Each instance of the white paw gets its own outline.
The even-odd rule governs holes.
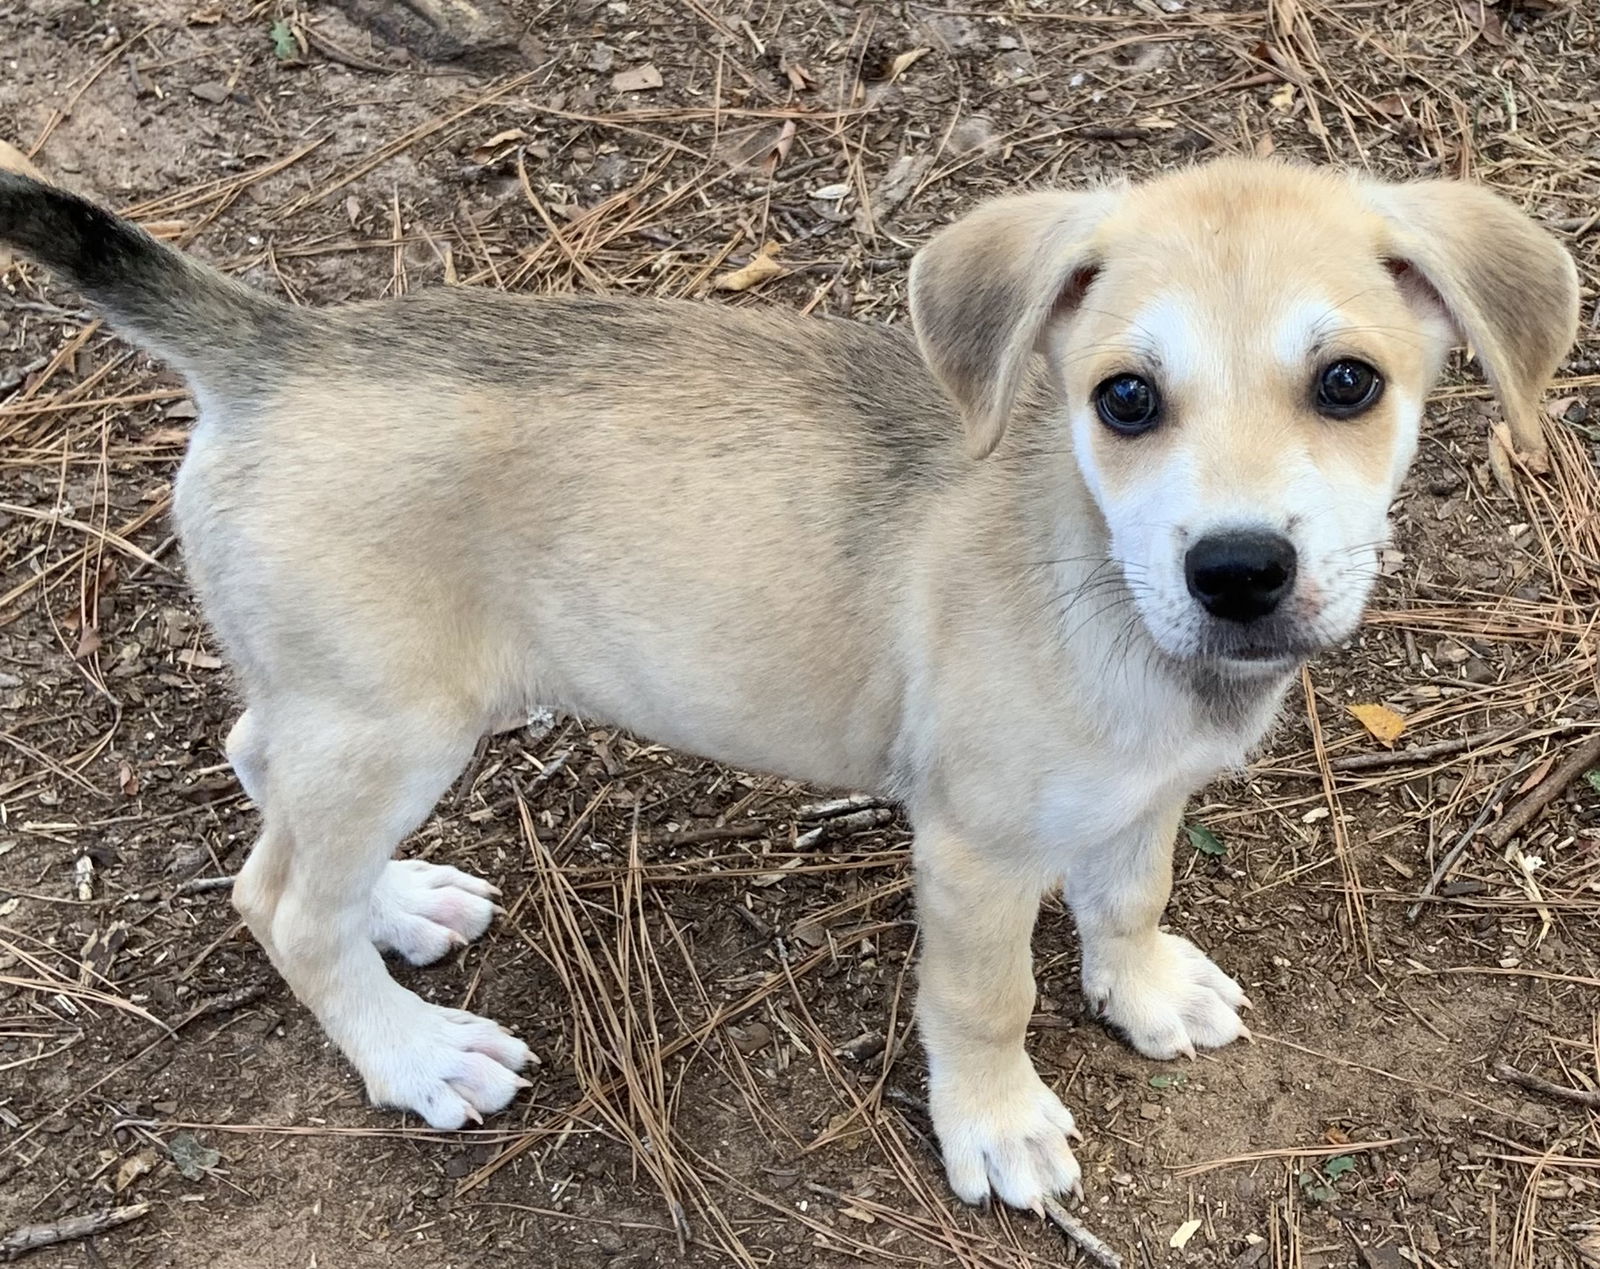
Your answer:
[[[1084,989],[1092,1011],[1121,1031],[1136,1050],[1148,1057],[1165,1060],[1182,1055],[1193,1057],[1197,1048],[1217,1048],[1249,1034],[1237,1011],[1251,1006],[1243,990],[1194,945],[1177,936],[1159,932],[1144,940],[1117,940],[1102,954],[1094,955],[1086,948],[1083,977]]]
[[[428,965],[485,933],[497,910],[493,900],[500,892],[492,885],[455,868],[414,859],[389,861],[373,893],[371,904],[371,938],[380,951],[396,953],[415,966]]]
[[[455,1130],[504,1108],[528,1082],[516,1073],[535,1058],[523,1042],[492,1021],[462,1010],[433,1005],[401,990],[345,1049],[366,1081],[368,1095],[374,1103],[413,1112],[437,1130]]]
[[[970,1204],[986,1203],[992,1193],[1013,1207],[1041,1212],[1043,1200],[1067,1193],[1082,1197],[1081,1170],[1068,1141],[1079,1138],[1072,1114],[1037,1075],[1025,1056],[1010,1072],[984,1072],[982,1078],[944,1081],[936,1069],[930,1072],[930,1110],[951,1187],[958,1197]]]

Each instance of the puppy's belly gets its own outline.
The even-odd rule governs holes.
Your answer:
[[[651,741],[745,770],[765,772],[820,786],[889,792],[893,751],[898,729],[899,695],[889,675],[849,665],[796,661],[787,665],[725,656],[686,659],[675,664],[643,652],[639,655],[586,658],[580,666],[545,663],[534,668],[531,678],[542,686],[534,703],[561,709],[584,719],[615,724]]]

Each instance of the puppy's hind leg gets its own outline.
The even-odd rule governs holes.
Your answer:
[[[469,757],[477,730],[463,722],[451,725],[448,712],[430,708],[399,709],[380,717],[370,708],[302,700],[276,703],[259,724],[265,728],[267,828],[235,888],[242,909],[286,981],[364,1078],[372,1101],[416,1112],[435,1128],[454,1129],[506,1106],[524,1082],[515,1074],[531,1057],[524,1044],[484,1018],[427,1003],[392,980],[374,943],[374,904],[398,841],[421,823]]]
[[[484,934],[498,909],[493,901],[500,893],[494,885],[452,867],[415,860],[389,860],[372,893],[370,935],[380,952],[396,954],[415,966],[427,965]],[[245,914],[274,908],[292,851],[283,817],[268,814],[266,827],[243,870],[236,904]],[[232,728],[224,746],[244,792],[264,811],[267,780],[266,739],[256,711],[247,709]],[[270,922],[252,921],[252,931],[265,948],[270,942]]]
[[[246,794],[258,807],[262,807],[266,783],[266,753],[265,738],[254,711],[247,708],[232,727],[224,745],[225,752],[239,782]]]

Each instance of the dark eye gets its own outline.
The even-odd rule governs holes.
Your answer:
[[[1129,436],[1150,430],[1159,422],[1160,402],[1156,389],[1149,381],[1133,374],[1119,374],[1102,381],[1094,391],[1094,402],[1100,419],[1113,430]]]
[[[1332,417],[1348,417],[1366,410],[1378,400],[1383,388],[1383,379],[1371,365],[1355,359],[1346,358],[1332,362],[1322,369],[1316,383],[1316,405],[1321,412]]]

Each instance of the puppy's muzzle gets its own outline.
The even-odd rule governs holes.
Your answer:
[[[1280,534],[1258,531],[1235,531],[1209,535],[1194,543],[1185,556],[1185,574],[1188,591],[1210,615],[1224,622],[1246,625],[1272,615],[1293,590],[1297,568],[1297,554],[1294,544]]]

